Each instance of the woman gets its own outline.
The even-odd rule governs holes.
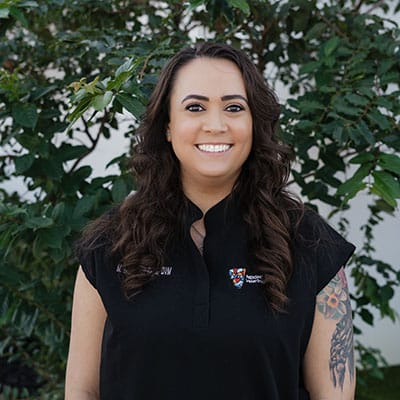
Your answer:
[[[226,45],[207,43],[180,51],[165,66],[150,100],[139,132],[142,138],[132,162],[138,184],[138,191],[90,226],[84,234],[79,247],[80,268],[78,272],[74,297],[71,338],[66,380],[66,400],[100,399],[105,400],[189,399],[350,400],[354,395],[354,370],[351,311],[343,267],[355,249],[315,214],[308,210],[285,189],[289,172],[288,150],[277,140],[275,129],[279,114],[278,102],[252,62],[241,52]]]

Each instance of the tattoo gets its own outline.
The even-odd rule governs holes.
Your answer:
[[[343,390],[346,371],[348,371],[352,382],[354,378],[354,363],[353,340],[352,315],[350,301],[348,293],[347,282],[343,267],[338,273],[322,291],[318,294],[317,301],[317,308],[326,318],[338,321],[334,332],[331,341],[329,368],[332,380],[335,387],[339,386]]]

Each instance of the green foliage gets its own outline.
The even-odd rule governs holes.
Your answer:
[[[355,311],[367,323],[374,324],[372,309],[394,320],[397,316],[391,306],[391,299],[400,279],[400,270],[374,257],[373,233],[383,214],[393,214],[400,197],[399,81],[400,75],[399,29],[395,23],[373,13],[376,9],[387,11],[383,2],[345,0],[320,3],[314,0],[257,1],[218,0],[179,2],[127,2],[83,0],[78,2],[63,0],[30,1],[9,0],[0,2],[0,179],[0,254],[0,357],[20,361],[38,371],[42,387],[37,399],[62,399],[62,385],[67,352],[72,291],[76,265],[72,249],[73,242],[86,222],[104,212],[112,203],[121,201],[135,186],[126,166],[126,153],[113,160],[105,159],[104,165],[119,165],[120,173],[96,178],[85,160],[95,151],[100,140],[112,140],[120,128],[122,120],[127,114],[132,121],[124,135],[135,142],[135,130],[160,68],[168,57],[184,45],[208,35],[247,50],[271,84],[280,82],[288,87],[290,98],[282,107],[281,136],[294,150],[297,160],[292,182],[298,185],[304,198],[313,206],[318,201],[332,206],[332,214],[341,211],[344,231],[346,227],[345,215],[352,198],[366,192],[370,200],[370,217],[362,228],[366,240],[353,259],[353,275],[357,289],[353,296]],[[358,342],[361,367],[369,366],[375,374],[381,361],[378,355]],[[23,396],[22,389],[8,388],[3,392],[8,399]],[[10,182],[22,181],[23,192],[13,191]]]
[[[369,375],[366,371],[359,371],[357,378],[357,382],[363,382],[363,385],[358,385],[356,395],[356,400],[397,400],[400,389],[400,366],[394,366],[388,367],[379,370],[381,376],[386,376],[384,381],[379,377]]]

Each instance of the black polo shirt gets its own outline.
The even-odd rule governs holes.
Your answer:
[[[295,246],[295,266],[288,288],[289,303],[288,312],[276,315],[271,312],[263,297],[262,277],[257,270],[247,247],[247,228],[234,201],[229,196],[210,209],[205,216],[206,237],[202,256],[191,239],[189,231],[191,224],[202,216],[201,210],[191,202],[187,214],[184,239],[171,250],[159,276],[131,300],[126,300],[121,290],[122,266],[108,257],[104,247],[82,256],[80,260],[87,278],[99,292],[108,315],[104,329],[101,360],[100,383],[100,400],[201,400],[225,399],[240,400],[307,400],[309,396],[303,385],[302,362],[312,328],[316,295],[348,260],[355,249],[315,214],[307,211],[300,225],[299,234],[306,240]],[[315,226],[321,226],[329,240],[315,241]]]

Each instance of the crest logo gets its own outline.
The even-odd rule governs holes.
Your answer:
[[[241,289],[245,281],[246,273],[246,268],[231,268],[229,271],[229,276],[232,281],[233,284],[236,288]]]

